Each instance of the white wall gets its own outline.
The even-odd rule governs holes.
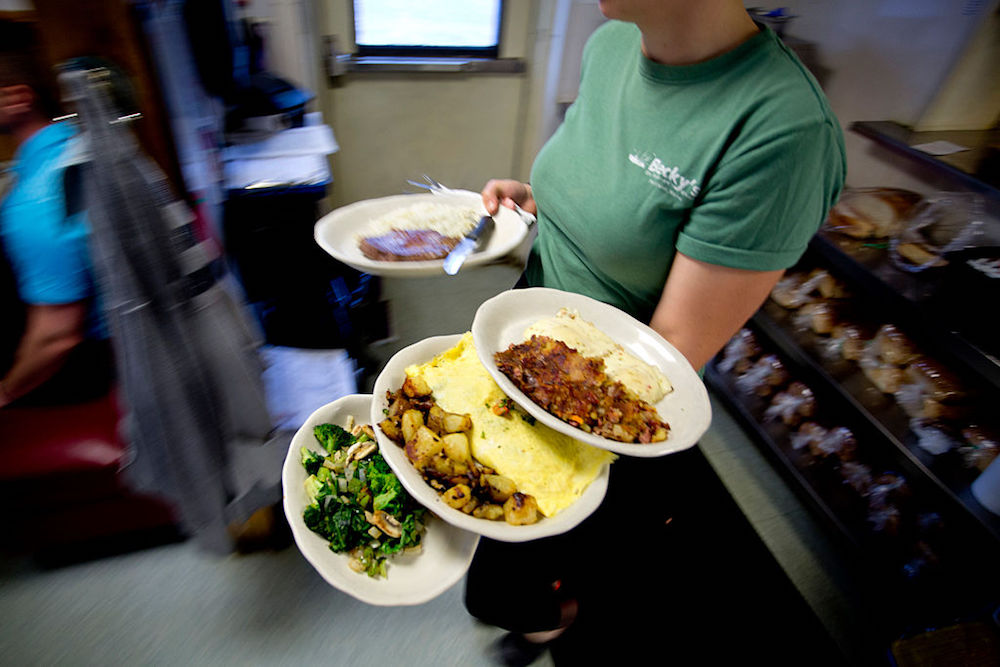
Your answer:
[[[825,87],[832,107],[845,129],[856,120],[891,120],[910,125],[916,124],[944,85],[970,38],[995,3],[970,0],[801,0],[791,8],[798,17],[790,25],[788,34],[816,43],[822,64],[832,70]],[[845,132],[848,154],[848,184],[855,186],[878,185],[907,187],[926,192],[938,185],[923,182],[924,175],[874,146],[870,141],[850,132]]]

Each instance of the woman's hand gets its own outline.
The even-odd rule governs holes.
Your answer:
[[[492,179],[486,184],[481,192],[482,200],[487,212],[491,215],[496,215],[500,205],[513,209],[515,204],[532,215],[537,215],[537,208],[530,185],[511,179]]]

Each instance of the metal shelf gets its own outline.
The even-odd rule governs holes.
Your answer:
[[[865,430],[878,435],[899,457],[899,462],[909,470],[909,475],[927,479],[954,508],[975,519],[976,523],[990,535],[1000,550],[1000,518],[984,508],[967,493],[970,480],[959,480],[954,471],[957,466],[940,465],[937,457],[933,457],[917,446],[909,427],[909,418],[898,406],[870,383],[857,366],[848,362],[825,362],[820,353],[819,336],[809,331],[794,329],[789,312],[770,301],[753,317],[753,324],[780,352],[782,357],[790,359],[812,379],[816,385],[830,388],[837,395],[847,411],[861,418],[866,425]]]
[[[886,250],[821,229],[810,242],[810,254],[819,258],[818,263],[827,266],[858,292],[864,294],[868,303],[877,305],[885,319],[891,319],[923,347],[931,351],[943,361],[953,361],[1000,393],[1000,338],[996,334],[991,305],[1000,294],[987,292],[981,285],[963,285],[942,275],[909,274],[895,268],[888,258]]]
[[[900,124],[888,121],[861,121],[850,124],[851,130],[917,163],[922,164],[950,177],[968,189],[983,194],[995,202],[1000,202],[1000,130],[970,131],[915,131]],[[944,156],[935,156],[913,147],[934,141],[947,141],[968,147],[968,150]]]

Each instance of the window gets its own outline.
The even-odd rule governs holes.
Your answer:
[[[426,56],[430,57],[465,56],[496,58],[498,54],[502,6],[501,0],[354,0],[354,17],[355,41],[358,56]]]

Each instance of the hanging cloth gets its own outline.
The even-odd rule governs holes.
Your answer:
[[[90,243],[96,277],[118,369],[119,396],[123,407],[122,431],[130,451],[122,470],[125,481],[136,490],[157,493],[172,502],[179,512],[181,527],[204,547],[221,553],[233,549],[227,525],[246,520],[253,511],[280,501],[280,461],[291,434],[274,434],[265,399],[258,339],[219,271],[222,262],[213,243],[196,238],[191,211],[173,195],[162,171],[144,155],[114,106],[108,69],[62,72],[59,80],[76,110],[90,150],[80,172],[91,229]]]

